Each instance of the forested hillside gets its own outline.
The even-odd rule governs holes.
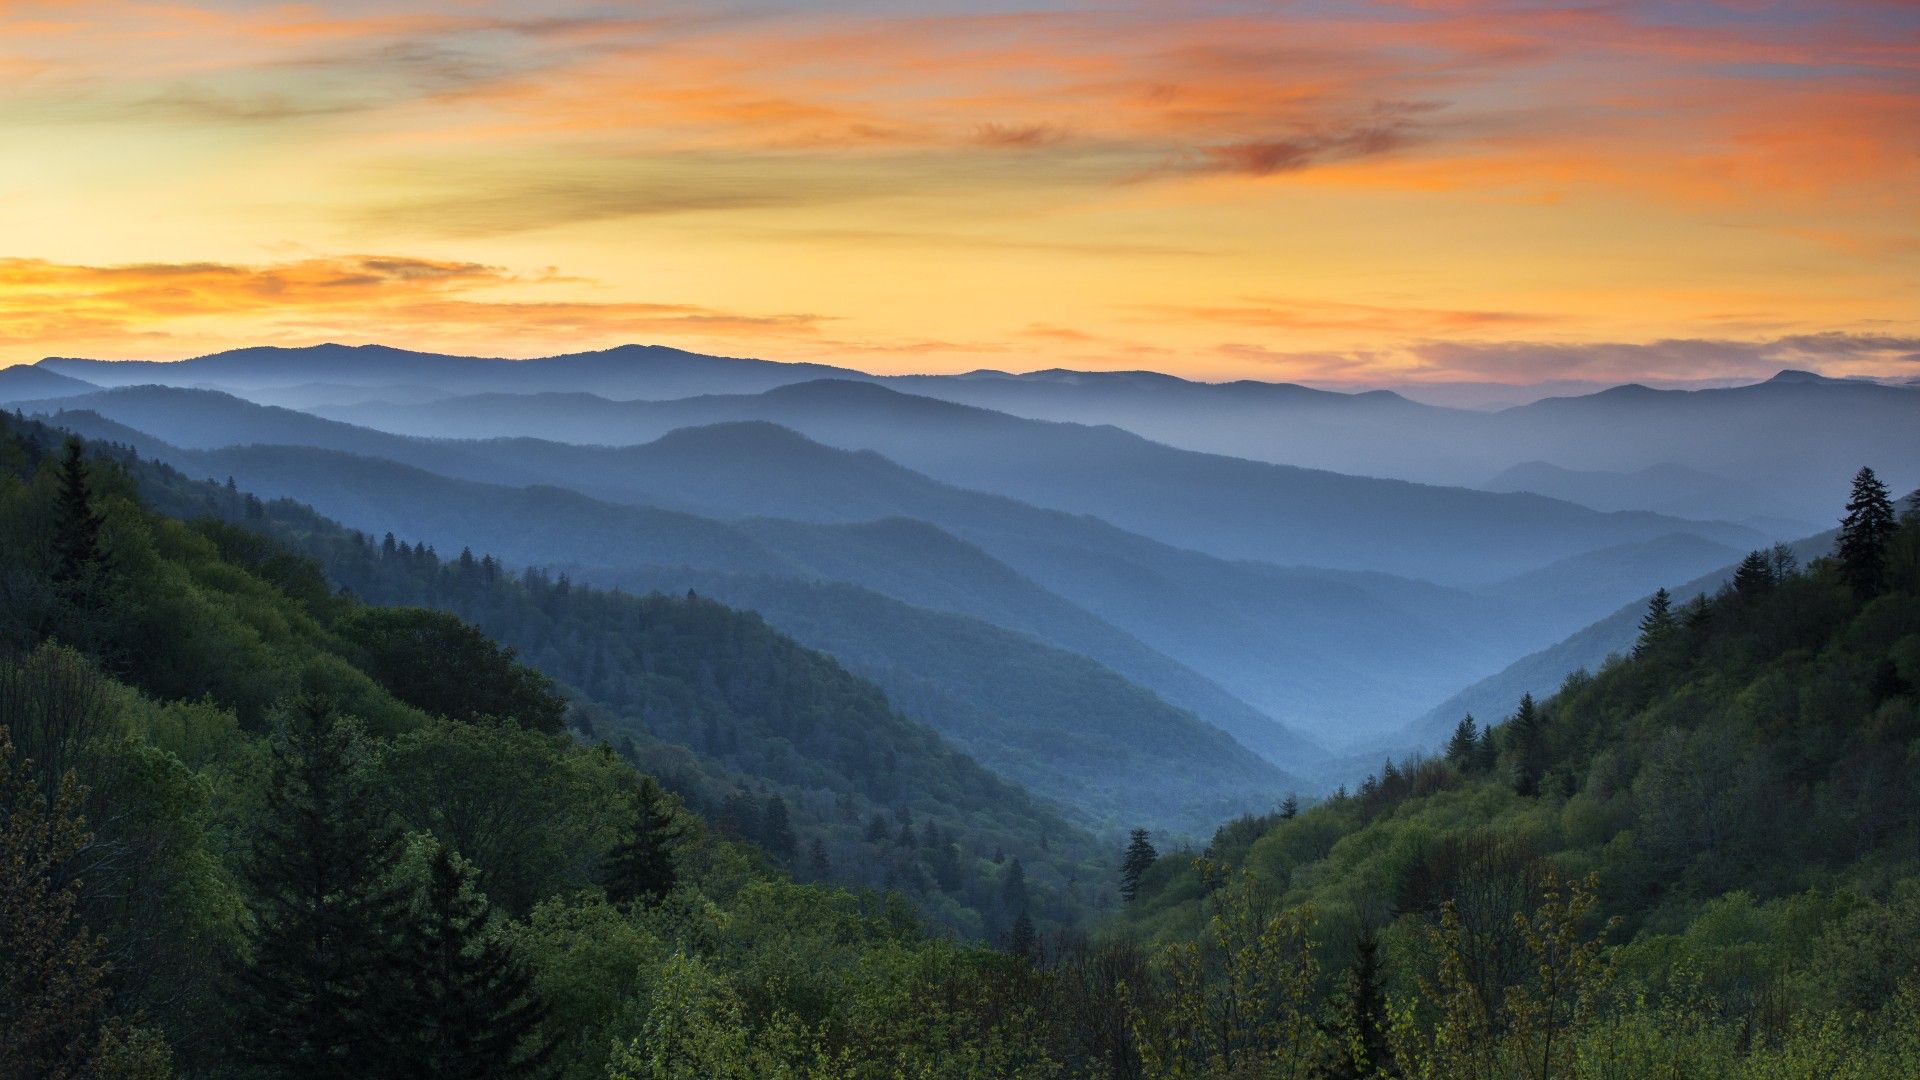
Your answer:
[[[654,1062],[724,1057],[727,1022],[769,1009],[794,1039],[848,1075],[884,1076],[923,1060],[973,1061],[1019,1042],[989,985],[1023,976],[1002,956],[930,937],[909,901],[965,930],[1023,940],[1085,909],[1070,897],[1086,841],[1053,815],[892,712],[877,691],[748,617],[697,599],[625,602],[536,577],[492,596],[530,619],[577,605],[618,621],[630,652],[594,659],[624,672],[624,695],[654,737],[599,731],[600,710],[568,704],[554,684],[461,620],[418,608],[371,608],[330,588],[311,562],[253,531],[156,513],[135,495],[137,472],[175,513],[222,500],[261,510],[250,498],[58,441],[49,429],[5,420],[0,456],[0,928],[0,1076],[158,1076],[170,1073],[260,1076],[749,1075],[655,1070]],[[482,564],[438,567],[429,552],[392,547],[368,555],[392,579],[451,588]],[[886,895],[788,884],[786,880],[886,875]],[[710,811],[698,817],[631,762],[666,775]],[[670,751],[662,734],[715,744],[711,757]]]
[[[1205,852],[1159,851],[1137,832],[1111,879],[1128,911],[1086,933],[1054,931],[1038,871],[1078,873],[1055,829],[1015,857],[968,852],[1010,919],[995,950],[931,937],[903,897],[791,882],[821,872],[771,838],[814,827],[781,791],[867,782],[860,755],[894,749],[902,769],[965,808],[971,787],[1012,815],[1022,796],[951,755],[949,786],[903,758],[918,736],[861,683],[750,619],[700,599],[618,600],[536,575],[486,591],[487,560],[448,559],[315,524],[366,593],[461,590],[555,628],[547,641],[696,752],[598,744],[606,720],[459,619],[417,608],[367,606],[330,588],[314,563],[262,533],[292,527],[244,494],[58,443],[49,429],[12,422],[1,446],[0,811],[0,1075],[606,1076],[615,1078],[1312,1077],[1910,1077],[1920,1064],[1920,526],[1863,470],[1835,554],[1802,567],[1790,552],[1753,552],[1725,590],[1678,605],[1656,598],[1635,651],[1489,728],[1463,719],[1443,757],[1391,763],[1352,793],[1223,826]],[[867,856],[992,835],[987,810],[939,818],[923,803],[860,829]],[[631,654],[594,659],[565,629],[626,616]],[[704,785],[785,761],[799,780],[712,801]],[[632,767],[635,760],[689,791],[703,815]],[[937,915],[975,891],[919,893]]]
[[[184,517],[216,517],[272,534],[318,561],[327,577],[376,603],[411,603],[453,611],[520,650],[533,664],[631,721],[638,717],[619,668],[609,666],[599,641],[620,635],[623,620],[605,618],[607,607],[632,608],[631,598],[560,604],[532,619],[516,595],[536,583],[500,571],[492,557],[570,572],[569,595],[586,595],[583,584],[612,585],[634,593],[699,591],[765,614],[774,625],[864,671],[915,718],[931,725],[969,754],[1066,809],[1085,825],[1111,832],[1139,824],[1202,835],[1223,817],[1270,806],[1301,783],[1203,722],[1082,656],[1032,640],[1065,639],[1134,670],[1158,671],[1164,683],[1187,679],[1204,695],[1207,683],[971,547],[925,524],[894,520],[861,525],[819,526],[777,521],[723,522],[647,507],[610,505],[555,488],[518,489],[453,480],[377,459],[302,448],[272,446],[185,453],[89,413],[62,413],[61,423],[207,475],[240,475],[235,492],[210,499],[203,485],[172,509]],[[355,534],[293,502],[248,503],[244,489],[291,493],[334,508],[348,523],[373,528],[396,521],[409,550],[440,541],[450,556],[470,544],[483,575],[440,564],[373,553],[372,534]],[[823,592],[806,579],[818,574],[864,580],[937,610],[919,610],[858,587]],[[1268,747],[1300,741],[1241,705],[1242,724],[1270,729]],[[936,612],[972,610],[1031,630],[1031,636]],[[154,498],[175,499],[178,485],[166,471],[145,470]]]
[[[1334,1001],[1360,1075],[1583,1077],[1696,1076],[1912,1076],[1920,1066],[1920,515],[1911,499],[1902,518],[1872,472],[1862,470],[1833,554],[1804,567],[1789,548],[1751,554],[1719,592],[1675,605],[1663,589],[1648,606],[1634,650],[1487,727],[1463,717],[1441,757],[1393,763],[1317,807],[1226,825],[1203,854],[1159,859],[1145,874],[1123,926],[1166,941],[1204,940],[1223,931],[1239,888],[1315,941]],[[1227,1061],[1250,1061],[1289,1036],[1275,1028],[1214,1044]]]

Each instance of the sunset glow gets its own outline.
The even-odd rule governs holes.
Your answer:
[[[1334,385],[1414,380],[1707,379],[1806,367],[1834,374],[1920,376],[1920,7],[1897,0],[1556,3],[1443,0],[1239,4],[715,6],[468,1],[319,4],[0,2],[0,366],[58,354],[173,359],[240,345],[347,341],[519,357],[648,341],[721,354],[840,363],[879,372],[1143,367],[1201,378],[1299,379]]]

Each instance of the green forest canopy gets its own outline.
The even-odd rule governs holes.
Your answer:
[[[815,846],[768,858],[640,776],[632,761],[671,761],[667,748],[618,753],[594,713],[556,733],[556,690],[500,649],[441,617],[371,612],[332,590],[310,562],[252,531],[166,516],[141,504],[125,465],[61,449],[45,430],[13,424],[0,441],[0,596],[0,813],[0,1075],[512,1075],[734,1077],[1747,1076],[1913,1076],[1920,1050],[1920,525],[1860,478],[1839,557],[1802,568],[1772,558],[1721,594],[1651,618],[1640,648],[1488,730],[1464,723],[1447,757],[1387,764],[1355,792],[1224,826],[1205,852],[1136,850],[1125,914],[1068,934],[1066,908],[1040,933],[1035,868],[1063,875],[1117,865],[975,855],[1008,921],[999,950],[947,938],[893,894],[808,883]],[[640,655],[708,660],[723,705],[729,661],[775,681],[742,693],[861,695],[859,687],[739,659],[783,648],[716,604],[656,597],[659,640]],[[763,841],[812,827],[773,789],[756,801]],[[685,767],[714,784],[761,749],[717,745]],[[706,734],[697,678],[673,734],[694,746]],[[565,583],[534,580],[501,597],[539,613]],[[861,845],[901,826],[919,852],[924,816],[857,824]],[[483,675],[456,686],[415,667],[451,654]],[[814,752],[807,768],[848,770],[851,797],[864,780],[849,759]],[[853,703],[781,719],[825,725]],[[228,497],[181,480],[171,499]],[[399,559],[360,539],[373,567]]]

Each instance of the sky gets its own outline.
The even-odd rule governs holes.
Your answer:
[[[1745,379],[1793,366],[1831,373],[1920,378],[1920,3],[1904,0],[1541,3],[1465,0],[1053,4],[577,3],[561,0],[309,3],[0,1],[0,366],[56,355],[174,359],[247,344],[374,343],[483,355],[534,356],[644,341],[727,355],[825,361],[886,373],[1070,367],[1348,384]]]

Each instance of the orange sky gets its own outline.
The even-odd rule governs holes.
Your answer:
[[[175,358],[243,344],[352,341],[519,357],[643,340],[726,354],[821,360],[886,372],[1075,366],[1346,384],[1409,380],[1699,378],[1763,374],[1781,366],[1920,377],[1920,5],[1902,1],[1534,4],[1485,0],[1115,5],[664,5],[462,0],[289,4],[0,1],[0,366],[55,355]]]

